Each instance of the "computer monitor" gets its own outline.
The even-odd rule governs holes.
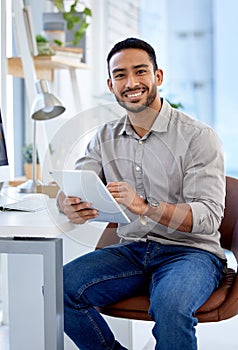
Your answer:
[[[1,109],[0,112],[0,189],[5,181],[8,181],[10,178],[10,170],[7,153],[6,143],[5,138],[4,127],[2,118],[1,113]]]

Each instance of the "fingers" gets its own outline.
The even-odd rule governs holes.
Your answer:
[[[117,202],[118,203],[125,206],[126,207],[130,210],[133,209],[131,206],[132,205],[136,195],[135,191],[133,190],[127,182],[112,182],[108,183],[107,187],[109,191]]]
[[[83,224],[87,221],[91,219],[93,219],[97,217],[98,216],[98,212],[94,209],[90,209],[87,211],[83,211],[71,213],[68,215],[67,216],[70,221],[75,224]]]
[[[64,212],[70,221],[76,224],[82,224],[86,221],[90,219],[96,218],[98,216],[98,212],[96,209],[92,208],[92,204],[87,202],[83,202],[79,199],[81,198],[71,197],[66,197],[64,201]]]
[[[118,203],[123,205],[132,212],[139,215],[143,212],[145,204],[144,199],[139,196],[130,185],[126,182],[111,182],[109,183],[108,183],[107,187],[109,191],[117,202]]]
[[[129,188],[128,184],[125,182],[112,182],[108,183],[107,187],[109,191],[116,200],[120,200],[120,198],[124,198],[128,192]]]

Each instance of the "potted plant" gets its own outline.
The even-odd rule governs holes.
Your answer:
[[[73,39],[70,43],[74,46],[77,47],[79,43],[82,39],[84,36],[89,25],[89,20],[91,16],[92,18],[92,13],[91,9],[85,6],[82,12],[77,12],[77,8],[80,2],[79,0],[74,0],[72,4],[70,6],[68,10],[66,9],[67,1],[68,0],[53,0],[54,5],[61,14],[62,12],[62,16],[66,23],[67,30],[71,32],[73,35]],[[63,44],[59,41],[54,42],[59,45]]]
[[[47,55],[49,56],[54,55],[54,52],[50,47],[48,40],[43,35],[39,34],[36,35],[36,40],[38,52],[38,55]]]
[[[32,172],[33,150],[33,146],[32,144],[28,144],[23,147],[22,152],[23,159],[24,165],[23,163],[24,168],[24,172],[27,179],[32,179]],[[37,152],[37,157],[36,172],[36,176],[39,180],[41,178],[41,174],[39,160],[38,154]]]

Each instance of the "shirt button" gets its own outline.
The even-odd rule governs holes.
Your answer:
[[[136,170],[138,173],[141,169],[139,166],[136,166]]]
[[[143,141],[141,140],[139,140],[139,144],[143,144]]]

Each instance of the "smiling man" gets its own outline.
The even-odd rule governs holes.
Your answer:
[[[158,110],[161,106],[160,99],[156,99],[157,95],[157,86],[162,84],[163,76],[163,71],[157,68],[157,64],[153,64],[153,61],[148,63],[140,63],[148,61],[148,55],[146,51],[129,49],[119,52],[112,56],[110,64],[113,68],[111,74],[108,66],[110,79],[108,79],[108,85],[111,91],[115,96],[119,104],[123,107],[132,112],[137,113],[142,111],[149,107]],[[124,62],[130,62],[134,65],[121,66],[122,59],[123,58]],[[132,63],[130,58],[132,54],[134,59]]]
[[[195,329],[197,322],[195,315],[197,309],[204,303],[219,284],[226,266],[226,259],[219,241],[220,236],[218,229],[223,215],[225,192],[225,183],[223,153],[219,139],[210,127],[171,107],[166,100],[160,97],[158,90],[163,81],[163,71],[158,68],[154,49],[147,43],[137,38],[130,38],[116,44],[108,54],[108,87],[118,102],[126,110],[126,115],[119,120],[105,124],[88,145],[85,156],[76,161],[76,169],[93,169],[102,179],[117,202],[123,206],[131,220],[129,224],[118,226],[118,234],[121,238],[121,243],[82,256],[67,264],[64,269],[65,307],[65,331],[81,350],[125,349],[115,338],[104,318],[97,311],[93,306],[103,306],[143,292],[150,294],[150,303],[149,314],[155,322],[153,332],[156,342],[155,350],[197,350],[197,343]],[[68,198],[61,192],[58,197],[59,208],[74,224],[82,224],[88,220],[97,218],[97,210],[79,198]]]

